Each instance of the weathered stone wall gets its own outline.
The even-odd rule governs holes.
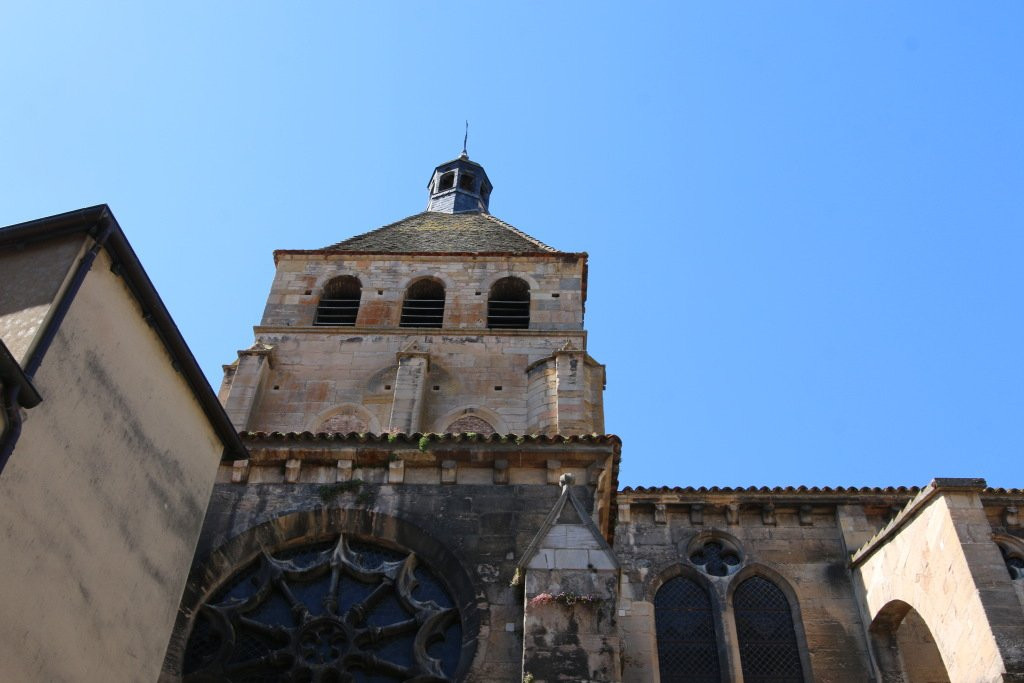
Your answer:
[[[164,347],[123,282],[111,272],[106,252],[100,252],[34,379],[43,401],[27,413],[21,437],[0,478],[3,513],[0,523],[0,655],[4,681],[79,681],[154,680],[158,675],[187,573],[187,557],[193,552],[223,447],[182,375],[176,372]],[[58,250],[65,264],[51,273],[60,277],[72,248]],[[20,284],[5,282],[5,291]]]
[[[993,536],[993,529],[980,498],[985,483],[979,480],[939,480],[921,492],[899,516],[854,555],[853,562],[873,631],[883,636],[897,633],[908,606],[917,612],[934,639],[951,681],[992,681],[1024,679],[1024,628],[1018,596]],[[887,661],[884,642],[879,663],[885,680],[899,680],[899,661]]]
[[[260,549],[320,538],[327,533],[343,531],[419,551],[436,575],[445,577],[462,610],[464,627],[478,630],[468,681],[518,681],[522,679],[523,587],[511,585],[518,562],[560,494],[558,476],[572,472],[580,482],[596,481],[604,468],[614,466],[613,446],[512,444],[430,443],[422,450],[403,442],[379,441],[360,445],[353,440],[307,440],[276,446],[270,441],[252,441],[252,461],[236,466],[225,464],[213,495],[165,669],[164,680],[177,680],[195,609]],[[589,509],[594,505],[595,486],[582,485],[573,489]],[[611,490],[596,494],[608,498]]]
[[[492,284],[503,277],[516,276],[526,280],[531,287],[530,330],[583,330],[583,318],[585,257],[576,254],[515,256],[425,255],[313,255],[277,254],[277,270],[261,323],[265,327],[307,326],[312,324],[322,288],[328,280],[341,275],[355,275],[362,284],[362,296],[357,326],[362,327],[398,327],[406,287],[421,277],[435,277],[444,283],[446,291],[444,329],[486,330],[488,295]]]
[[[310,328],[306,330],[257,329],[258,342],[274,347],[265,380],[244,375],[246,363],[255,364],[255,359],[241,359],[228,392],[229,415],[249,417],[238,428],[256,431],[322,431],[323,422],[345,405],[358,406],[368,413],[360,431],[372,431],[372,423],[387,431],[392,425],[398,381],[399,354],[412,345],[430,357],[426,372],[421,378],[419,432],[443,432],[452,421],[468,412],[487,420],[498,432],[519,434],[553,433],[551,422],[539,421],[539,411],[531,411],[527,368],[533,361],[550,356],[570,338],[581,345],[583,333],[566,333],[555,337],[540,333],[460,335],[398,331],[376,334],[361,333],[350,328]],[[589,414],[577,406],[578,418],[566,433],[592,433],[598,431],[595,417],[602,411],[591,400]],[[603,372],[590,371],[580,377],[584,392],[593,396],[603,389]],[[256,402],[251,411],[246,409],[248,400]],[[402,426],[412,421],[398,420],[399,432]],[[245,394],[237,401],[236,392]]]
[[[659,587],[674,576],[697,572],[711,589],[718,633],[721,637],[720,662],[727,680],[743,679],[730,598],[736,585],[753,574],[766,576],[789,596],[802,653],[804,674],[807,681],[865,681],[871,676],[869,650],[848,564],[848,553],[835,515],[835,504],[824,497],[777,496],[752,493],[694,495],[622,493],[618,497],[618,521],[615,532],[615,552],[622,565],[618,620],[623,646],[623,680],[639,682],[658,680],[657,645],[655,635],[654,598]],[[692,552],[706,540],[718,540],[737,550],[742,562],[730,568],[727,576],[710,576],[690,560]]]
[[[347,411],[353,418],[342,423],[353,431],[443,432],[459,417],[474,417],[502,433],[595,433],[603,429],[604,368],[585,355],[586,336],[582,329],[583,258],[577,255],[536,257],[320,256],[284,254],[278,256],[278,269],[254,348],[272,347],[257,360],[253,350],[241,352],[238,364],[228,367],[221,395],[238,429],[265,431],[338,430],[326,423],[332,415]],[[529,330],[487,330],[487,297],[491,283],[511,274],[524,278],[531,286],[531,322]],[[447,298],[444,328],[437,330],[400,329],[398,323],[406,285],[424,274],[444,280]],[[314,312],[324,283],[341,274],[358,276],[364,285],[357,327],[313,327]],[[552,396],[537,391],[536,371],[528,377],[527,368],[548,357],[556,365],[555,353],[564,347],[573,349],[572,358],[550,380]],[[415,375],[411,375],[413,355],[420,357]]]
[[[85,242],[82,235],[72,235],[66,237],[28,245],[20,250],[5,250],[0,256],[0,271],[3,275],[4,283],[0,290],[0,338],[19,362],[24,362],[48,313]]]

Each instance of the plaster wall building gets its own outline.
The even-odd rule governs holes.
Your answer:
[[[6,681],[76,681],[151,680],[157,678],[175,617],[174,606],[183,588],[220,459],[244,449],[109,210],[102,206],[0,230],[0,384],[4,419],[0,448],[0,675]]]

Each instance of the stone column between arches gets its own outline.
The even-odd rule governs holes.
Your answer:
[[[393,404],[389,430],[412,434],[421,431],[426,379],[430,367],[429,353],[404,351],[398,354],[398,368],[395,381]]]

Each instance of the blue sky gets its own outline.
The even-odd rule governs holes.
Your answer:
[[[315,248],[423,210],[432,166],[459,153],[464,119],[471,120],[469,151],[494,181],[492,213],[559,249],[590,253],[589,350],[608,367],[607,428],[624,439],[622,485],[922,485],[935,476],[982,476],[995,486],[1024,486],[1024,321],[1021,303],[1024,274],[1024,2],[343,3],[342,2],[6,3],[0,15],[0,225],[109,202],[212,383],[219,386],[220,366],[249,344],[271,281],[274,248]]]

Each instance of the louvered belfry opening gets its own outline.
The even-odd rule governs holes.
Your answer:
[[[663,584],[655,596],[655,610],[656,634],[660,680],[666,683],[721,683],[721,674],[711,601],[708,592],[695,581],[685,577],[676,577]]]
[[[772,682],[803,683],[803,675],[795,629],[790,604],[782,590],[769,580],[760,576],[754,576],[740,583],[733,595],[734,614],[744,680],[749,683]]]
[[[400,323],[400,327],[425,328],[441,328],[444,316],[445,290],[443,284],[436,280],[430,279],[422,279],[415,282],[408,287],[403,305]]]
[[[325,285],[318,304],[314,320],[314,326],[355,326],[357,318],[361,295],[361,282],[354,276],[341,276],[331,280]]]
[[[524,280],[514,277],[505,277],[494,283],[491,288],[488,304],[488,317],[487,326],[491,329],[528,329],[530,322],[530,291],[529,286]]]

